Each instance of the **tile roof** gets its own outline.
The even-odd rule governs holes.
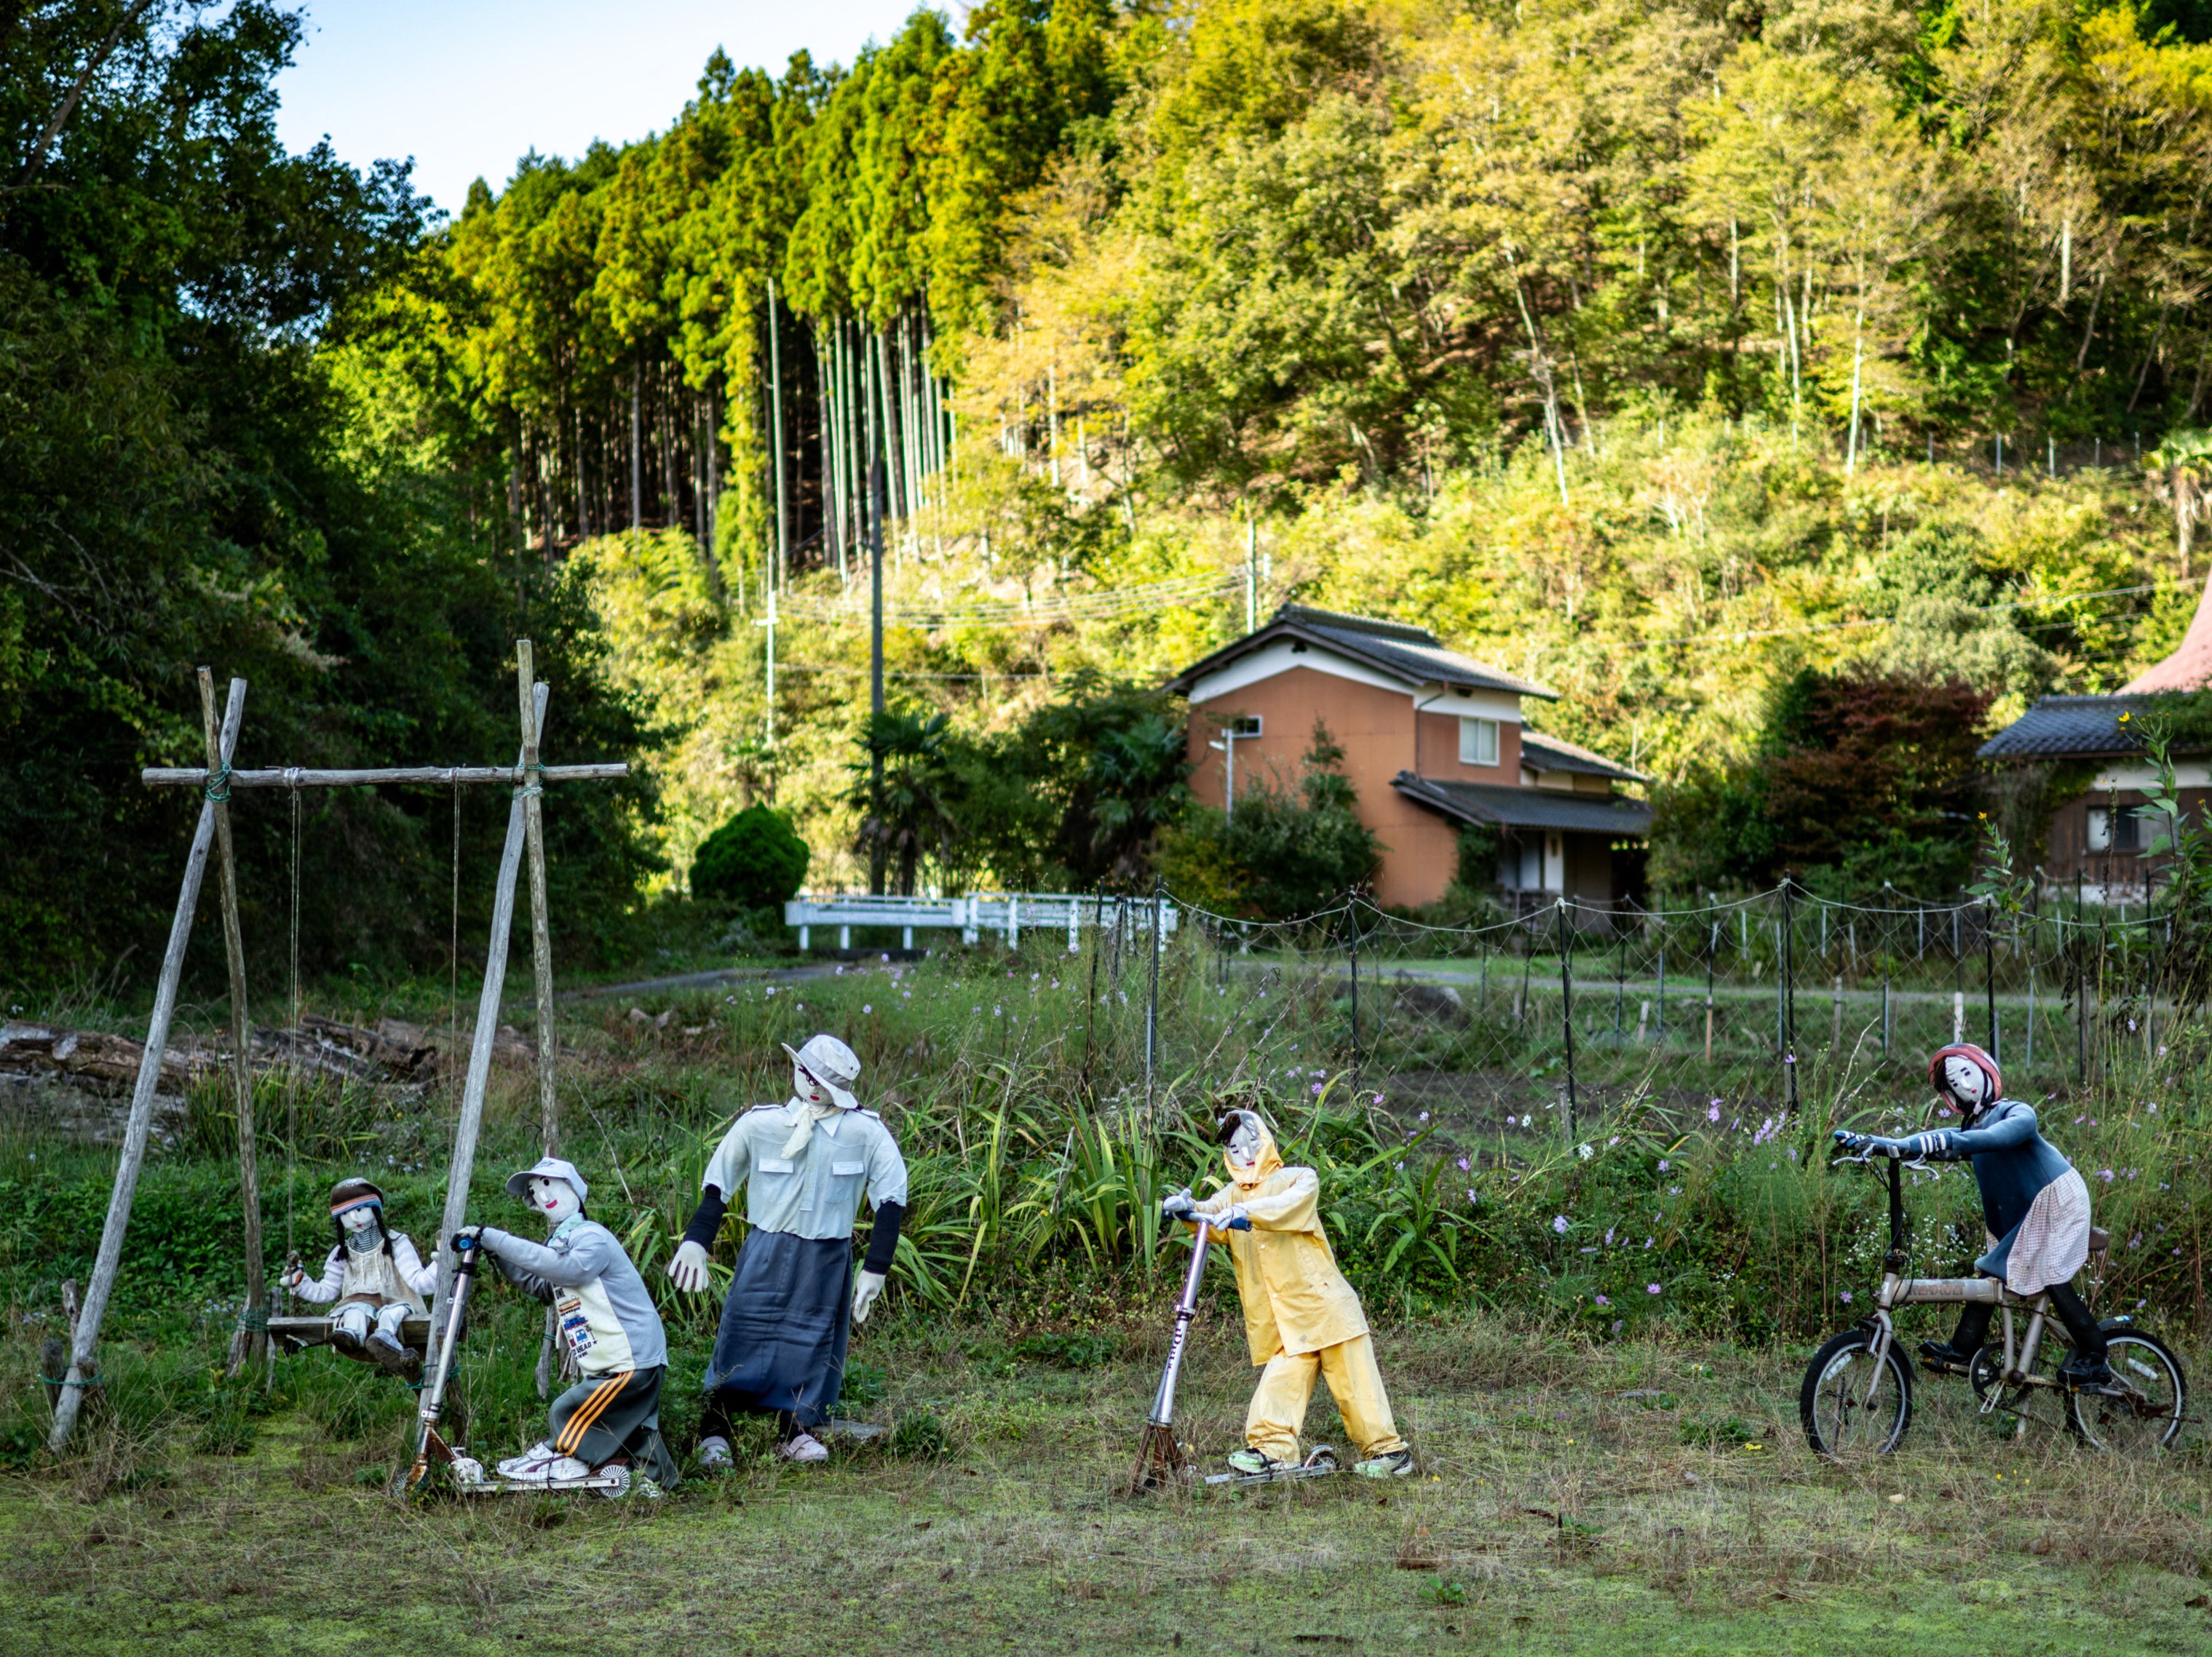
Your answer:
[[[1978,753],[1984,759],[2015,759],[2051,757],[2092,757],[2140,752],[2140,743],[2118,721],[2120,714],[2145,707],[2145,698],[2124,695],[2056,695],[2039,698],[2021,718],[1982,744]]]
[[[2212,679],[2212,580],[2209,580],[2182,641],[2170,655],[2124,685],[2122,692],[2184,692],[2203,689]]]
[[[1442,646],[1431,631],[1417,626],[1304,605],[1285,604],[1261,628],[1187,667],[1166,683],[1170,689],[1188,692],[1200,677],[1285,636],[1324,647],[1403,682],[1411,689],[1432,683],[1556,701],[1558,693],[1537,683],[1522,679]]]
[[[1402,771],[1394,780],[1393,787],[1409,798],[1463,822],[1496,824],[1506,827],[1593,832],[1640,838],[1649,832],[1651,809],[1643,802],[1618,798],[1425,778]]]
[[[1589,749],[1549,736],[1522,729],[1521,742],[1523,764],[1540,771],[1558,771],[1607,777],[1622,781],[1644,782],[1649,779],[1643,774],[1620,765]]]

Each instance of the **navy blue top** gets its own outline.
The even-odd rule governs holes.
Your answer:
[[[1908,1138],[1902,1142],[1924,1157],[1937,1160],[1971,1160],[1982,1199],[1986,1229],[1996,1237],[2008,1241],[2042,1191],[2072,1168],[2067,1158],[2039,1135],[2035,1109],[2022,1101],[2000,1100],[1987,1108],[1974,1128],[1936,1130]]]

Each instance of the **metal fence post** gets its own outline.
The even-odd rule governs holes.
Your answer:
[[[1556,905],[1562,991],[1562,1024],[1566,1081],[1567,1123],[1571,1142],[1577,1132],[1577,1105],[1575,1071],[1571,1004],[1571,947],[1565,898],[1563,893]]]
[[[1159,967],[1162,945],[1162,904],[1164,882],[1156,874],[1152,910],[1152,928],[1146,1030],[1146,1098],[1148,1120],[1152,1108],[1158,1030],[1158,1004]]]
[[[1794,918],[1792,904],[1792,882],[1785,876],[1782,887],[1783,916],[1783,949],[1781,962],[1783,1029],[1782,1033],[1786,1107],[1793,1112],[1800,1103],[1794,1039]]]
[[[1985,997],[1989,1049],[1992,1060],[2002,1064],[2000,1046],[2000,1029],[1995,996],[1994,976],[1994,913],[1985,903],[1982,918],[1984,930]]]
[[[1350,1075],[1352,1089],[1356,1093],[1359,1086],[1360,1041],[1358,966],[1358,927],[1356,891],[1348,891],[1346,895],[1347,945],[1350,975],[1351,1056]]]
[[[1098,1004],[1097,986],[1099,960],[1102,944],[1103,904],[1103,883],[1094,883],[1094,920],[1089,968],[1089,990],[1087,1001],[1085,1057],[1081,1079],[1082,1092],[1086,1099],[1094,1098],[1091,1077],[1097,1007]]]

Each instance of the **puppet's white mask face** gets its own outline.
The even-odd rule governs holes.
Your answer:
[[[380,1242],[376,1223],[378,1211],[373,1205],[363,1203],[343,1211],[337,1217],[349,1252],[358,1253],[376,1248]]]
[[[833,1102],[832,1097],[827,1089],[804,1068],[794,1063],[793,1076],[793,1096],[803,1103],[811,1106],[828,1106]]]
[[[1228,1162],[1240,1174],[1249,1173],[1255,1168],[1261,1154],[1261,1137],[1260,1131],[1249,1118],[1240,1118],[1225,1147]]]
[[[527,1182],[530,1205],[546,1221],[549,1229],[556,1228],[580,1211],[581,1204],[573,1187],[564,1180],[533,1176]]]
[[[1979,1066],[1962,1057],[1954,1056],[1944,1060],[1943,1071],[1948,1103],[1970,1121],[1987,1102],[1988,1077]]]

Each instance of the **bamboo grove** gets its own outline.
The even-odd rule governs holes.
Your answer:
[[[1145,497],[1293,506],[1300,492],[1345,476],[1417,485],[1524,437],[1562,451],[1607,416],[1698,406],[1831,434],[1847,458],[1967,435],[2073,441],[2197,423],[2207,393],[2212,57],[2161,13],[2009,1],[1934,7],[1446,5],[1218,0],[1175,9],[1074,1],[979,6],[960,37],[928,9],[844,68],[797,57],[778,78],[714,58],[665,132],[569,162],[532,155],[498,193],[481,185],[406,276],[346,322],[362,343],[404,333],[446,398],[456,455],[480,473],[477,520],[540,550],[631,525],[688,526],[720,565],[850,568],[867,455],[882,450],[894,518],[946,510],[964,452],[994,455],[1131,525]]]

